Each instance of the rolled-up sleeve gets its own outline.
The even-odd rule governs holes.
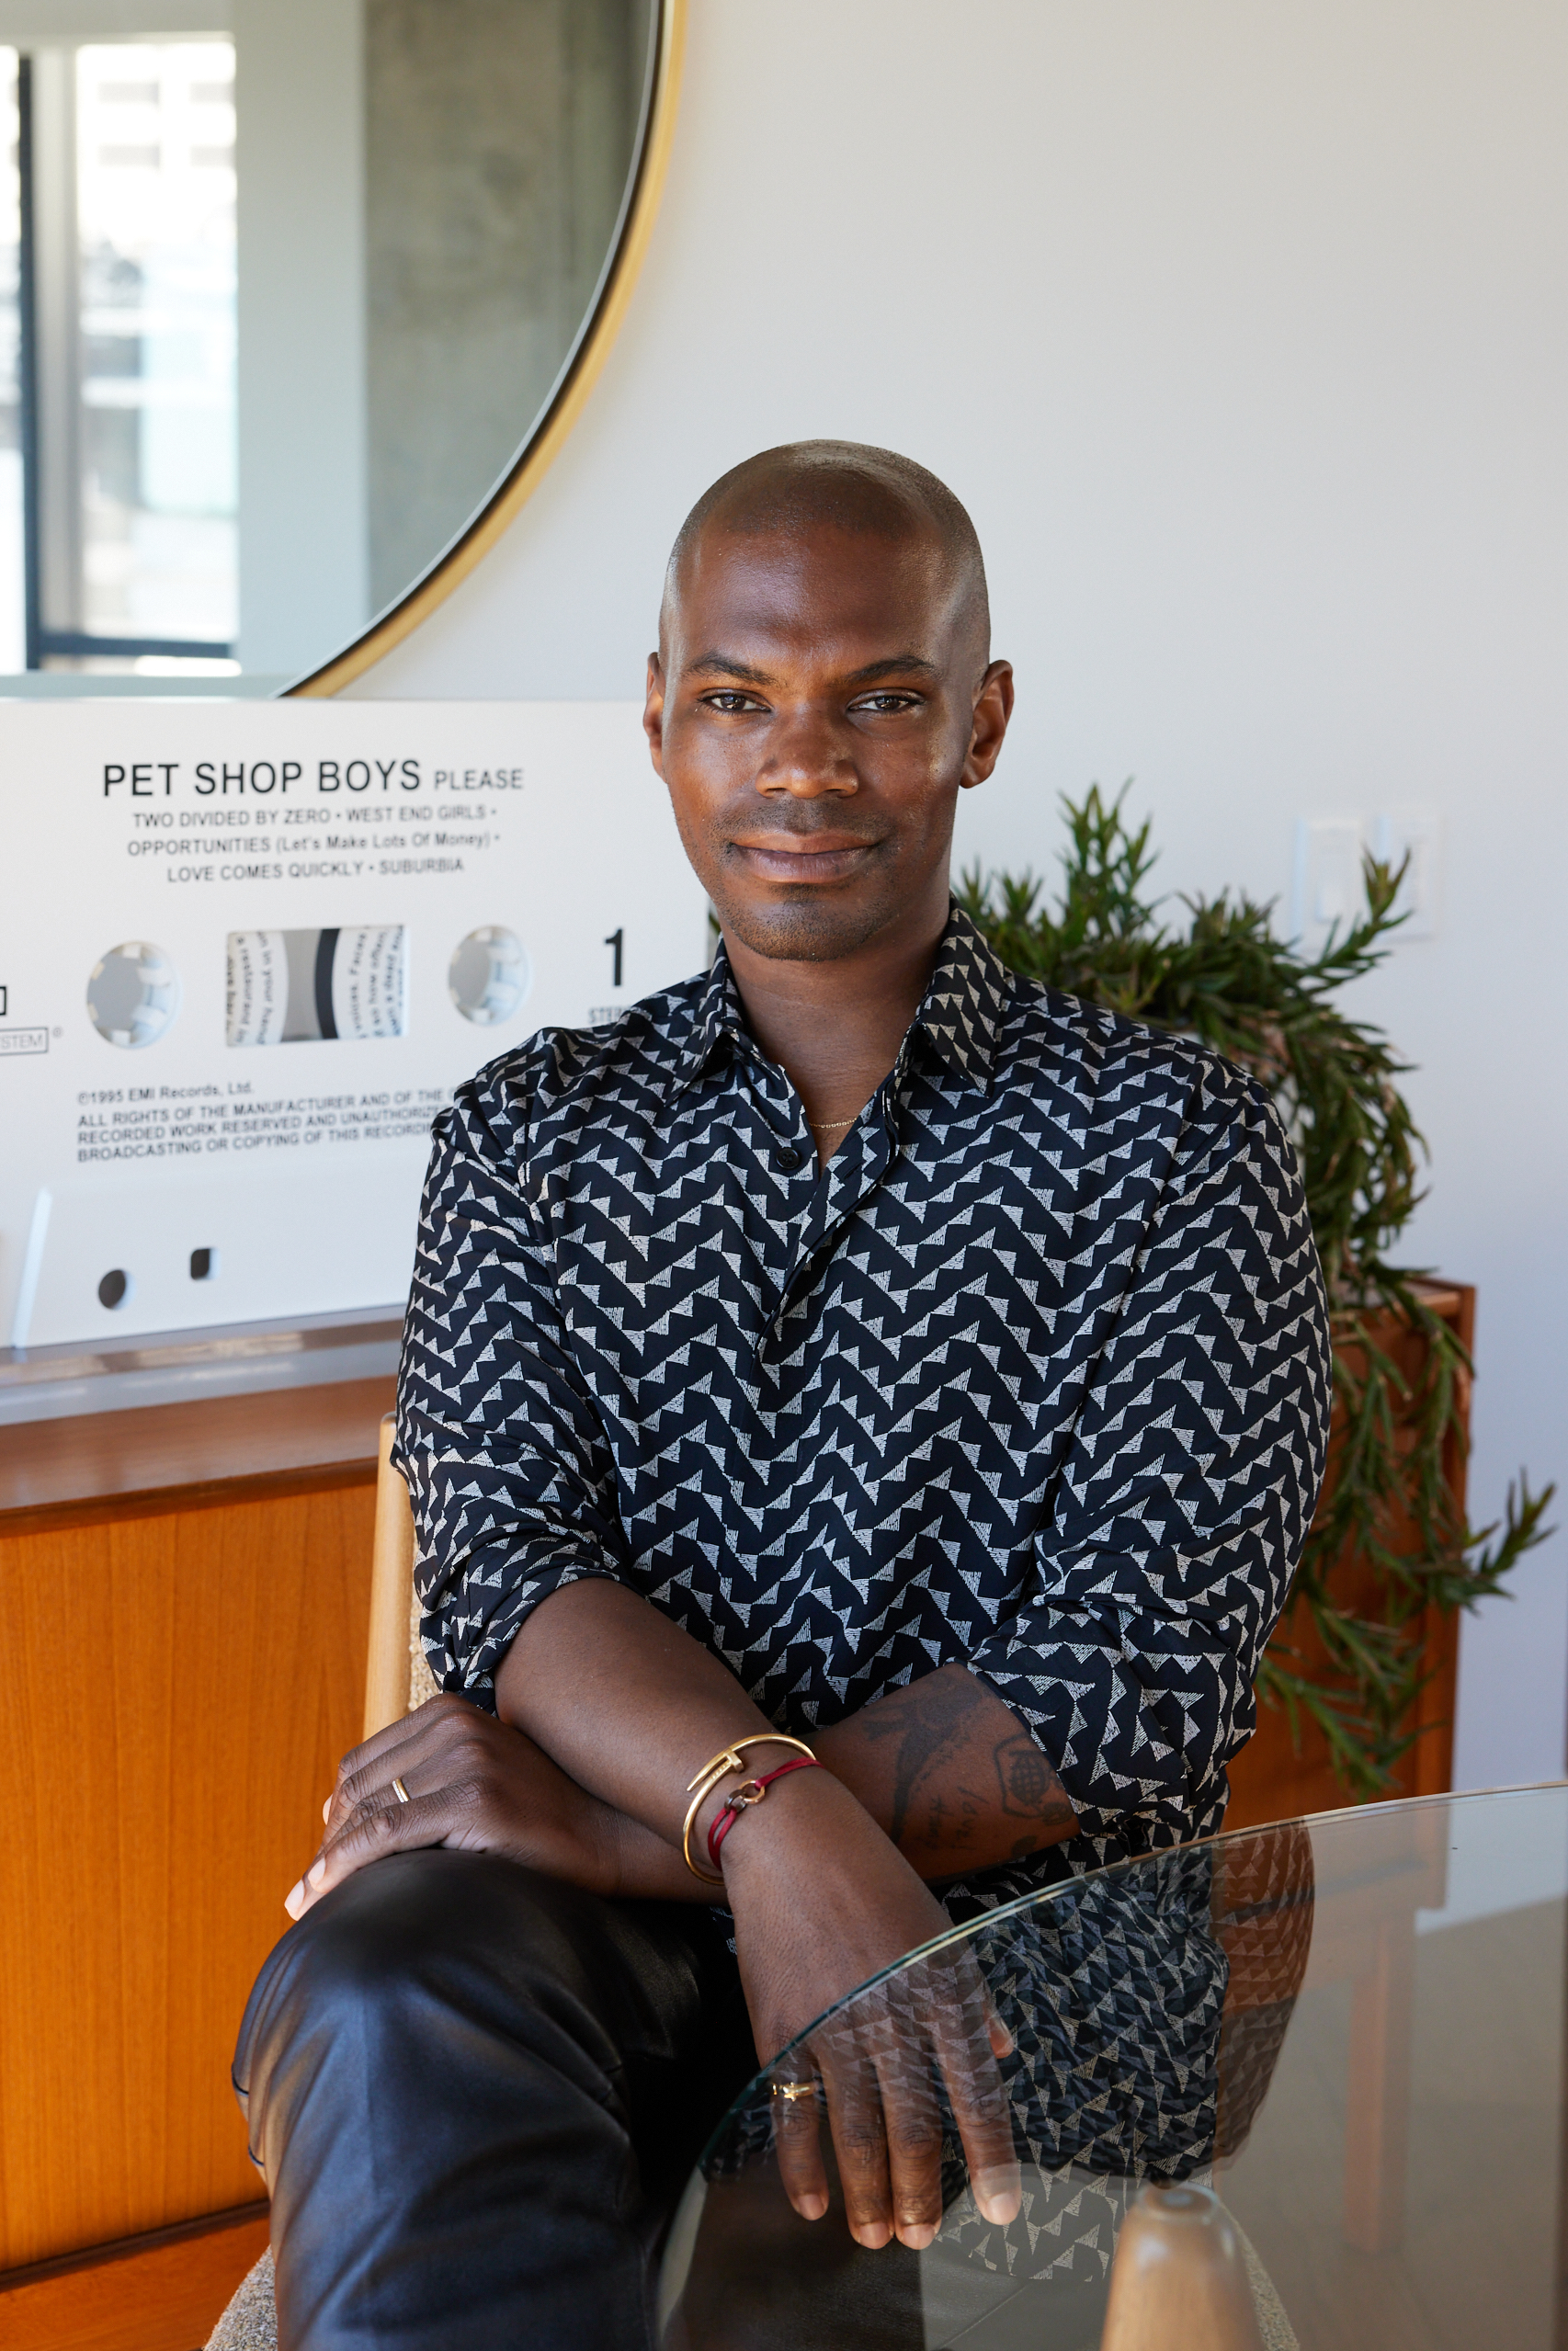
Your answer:
[[[1253,1680],[1263,1648],[1282,1609],[1315,1505],[1326,1454],[1332,1374],[1325,1298],[1293,1151],[1267,1095],[1229,1064],[1204,1062],[1170,1166],[1091,1376],[1017,1613],[999,1623],[971,1663],[1028,1727],[1056,1769],[1085,1834],[1107,1840],[1103,1857],[1178,1841],[1214,1823],[1227,1763],[1255,1726]]]
[[[494,1708],[494,1675],[528,1614],[555,1589],[585,1576],[621,1577],[626,1550],[614,1500],[614,1469],[602,1424],[572,1358],[558,1310],[548,1231],[517,1148],[527,1107],[521,1082],[481,1079],[464,1087],[437,1122],[424,1195],[399,1380],[394,1459],[410,1487],[416,1531],[415,1573],[425,1648],[438,1684]]]

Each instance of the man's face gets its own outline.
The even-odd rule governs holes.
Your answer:
[[[946,914],[951,830],[958,789],[982,781],[994,764],[1012,702],[1007,664],[990,664],[934,538],[918,531],[901,542],[824,527],[801,538],[731,535],[710,526],[687,556],[665,612],[660,653],[650,659],[646,725],[655,767],[668,787],[683,844],[729,935],[763,957],[816,961],[840,958],[906,922],[939,930]]]

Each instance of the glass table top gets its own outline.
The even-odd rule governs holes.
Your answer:
[[[1331,1812],[1121,1864],[983,1916],[909,1958],[821,2018],[733,2104],[687,2187],[665,2257],[659,2300],[660,2351],[1072,2351],[1187,2345],[1138,2314],[1132,2267],[1147,2216],[1186,2209],[1224,2238],[1244,2303],[1233,2341],[1272,2351],[1568,2351],[1568,2169],[1564,2163],[1568,1785]],[[875,2201],[889,2133],[930,2215],[928,2243],[867,2250],[850,2236],[845,2202]],[[1119,2273],[1114,2266],[1129,2209],[1150,2184]],[[826,2217],[806,2220],[790,2204],[825,2186]]]

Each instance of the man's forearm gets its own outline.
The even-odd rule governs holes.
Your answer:
[[[764,1734],[772,1727],[722,1662],[624,1586],[597,1578],[565,1587],[533,1612],[496,1678],[501,1717],[528,1732],[579,1784],[672,1844],[678,1840],[688,1777],[727,1742]],[[1076,1821],[1055,1772],[1000,1698],[961,1666],[953,1664],[879,1700],[810,1741],[821,1761],[876,1820],[921,1876],[937,1880],[1025,1856],[1076,1832]],[[765,1749],[747,1758],[748,1770],[768,1767]],[[636,1891],[675,1891],[642,1881],[648,1871],[638,1868]]]
[[[994,1692],[961,1665],[948,1665],[873,1703],[812,1739],[818,1755],[880,1823],[923,1878],[938,1879],[1020,1858],[1076,1833],[1077,1822],[1058,1776],[1028,1732]]]
[[[503,1720],[526,1732],[582,1787],[677,1847],[687,1807],[687,1783],[710,1758],[738,1740],[767,1735],[773,1728],[725,1664],[645,1601],[609,1579],[591,1577],[562,1588],[535,1608],[514,1642],[496,1678],[497,1710]],[[766,1750],[746,1759],[750,1768],[767,1769]]]

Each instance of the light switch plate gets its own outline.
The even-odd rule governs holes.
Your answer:
[[[1435,937],[1438,926],[1441,856],[1441,821],[1437,812],[1428,808],[1408,807],[1389,811],[1375,817],[1372,827],[1372,854],[1380,860],[1396,867],[1408,857],[1405,873],[1395,901],[1395,912],[1406,916],[1396,936],[1400,942]]]
[[[1361,820],[1355,817],[1301,818],[1297,823],[1290,925],[1291,936],[1305,955],[1314,956],[1324,948],[1332,928],[1342,936],[1366,906],[1362,866],[1364,842]]]

